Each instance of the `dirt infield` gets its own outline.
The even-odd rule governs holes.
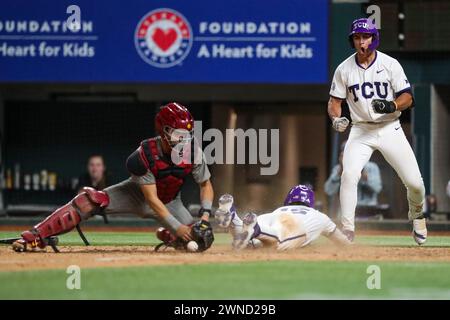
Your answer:
[[[404,261],[412,262],[417,261],[421,262],[430,261],[450,262],[449,248],[429,247],[387,247],[354,245],[347,248],[341,248],[331,245],[317,245],[287,252],[279,252],[269,249],[251,249],[240,252],[235,252],[228,246],[215,246],[205,253],[188,253],[171,251],[159,252],[154,252],[151,246],[94,246],[90,247],[78,246],[60,246],[62,252],[57,254],[53,253],[50,248],[45,252],[37,252],[19,253],[13,252],[11,248],[4,246],[0,246],[0,271],[15,271],[47,269],[61,269],[73,264],[77,265],[83,268],[158,265],[176,265],[214,263],[234,263],[256,261],[283,260],[316,261]]]

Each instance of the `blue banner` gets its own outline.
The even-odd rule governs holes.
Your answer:
[[[328,0],[293,0],[289,1],[271,0],[228,0],[162,1],[134,0],[130,1],[92,0],[73,1],[57,0],[5,0],[0,3],[0,82],[47,82],[194,83],[284,83],[315,84],[328,83]]]

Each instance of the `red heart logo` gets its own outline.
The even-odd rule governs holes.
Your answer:
[[[153,40],[162,51],[167,51],[173,44],[176,40],[177,39],[177,35],[176,30],[172,28],[164,30],[160,28],[156,28],[152,36]]]

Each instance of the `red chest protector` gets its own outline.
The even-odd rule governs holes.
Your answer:
[[[152,172],[156,180],[157,194],[160,200],[165,204],[175,199],[181,188],[184,182],[185,177],[192,172],[192,163],[181,163],[176,165],[171,162],[161,158],[159,155],[157,144],[157,138],[151,138],[141,142],[140,154],[148,170]]]

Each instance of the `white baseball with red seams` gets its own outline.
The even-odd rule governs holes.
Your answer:
[[[187,244],[187,250],[191,252],[196,252],[198,249],[199,248],[197,243],[194,241],[189,241]]]

